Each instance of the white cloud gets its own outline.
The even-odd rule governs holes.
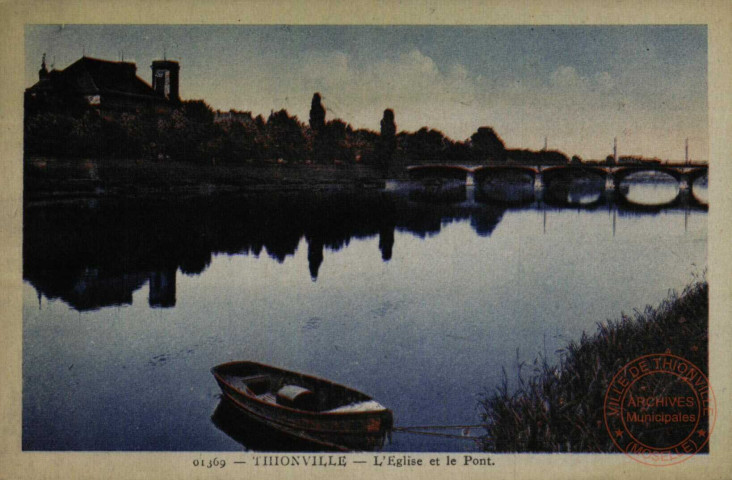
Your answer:
[[[586,89],[589,85],[589,80],[585,77],[581,77],[573,67],[569,66],[561,66],[552,73],[550,77],[550,83],[553,87],[561,89],[572,89],[581,88]]]
[[[358,63],[345,52],[307,52],[295,62],[279,63],[269,57],[255,58],[237,71],[237,79],[216,78],[221,87],[210,101],[216,107],[245,109],[266,115],[273,109],[285,108],[307,122],[312,94],[317,91],[323,95],[328,119],[340,118],[358,128],[378,129],[384,108],[394,109],[398,129],[413,131],[425,126],[438,129],[457,140],[467,139],[480,125],[492,125],[509,147],[517,148],[540,148],[546,135],[551,147],[587,158],[602,158],[610,152],[613,137],[618,136],[626,151],[650,156],[679,157],[672,140],[678,136],[706,137],[704,112],[688,112],[684,115],[659,115],[659,110],[675,111],[689,103],[683,89],[669,80],[663,82],[659,92],[615,76],[605,71],[582,75],[571,65],[559,65],[546,77],[506,83],[493,82],[471,73],[469,65],[456,64],[441,70],[433,59],[416,48],[396,56],[371,63]]]

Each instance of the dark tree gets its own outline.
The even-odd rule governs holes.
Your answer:
[[[24,152],[27,154],[41,154],[59,156],[67,156],[71,154],[70,149],[69,140],[71,133],[75,128],[76,121],[73,116],[50,112],[44,112],[35,114],[26,114],[24,120]]]
[[[310,126],[314,133],[319,133],[323,128],[325,124],[325,109],[321,102],[321,96],[318,92],[313,95],[310,112],[309,121]]]
[[[446,161],[445,152],[450,142],[441,131],[424,127],[418,131],[404,136],[405,150],[405,155],[410,163],[434,163]]]
[[[546,151],[542,150],[542,151],[536,153],[539,163],[546,164],[556,164],[554,165],[568,164],[570,161],[569,157],[563,153],[559,151],[555,150],[550,150]]]
[[[315,146],[318,148],[317,155],[322,161],[332,162],[333,161],[338,162],[351,161],[353,156],[348,145],[348,137],[352,132],[352,128],[340,119],[334,119],[324,125],[322,131],[317,134]]]
[[[477,131],[471,137],[471,146],[474,159],[480,162],[487,161],[505,161],[506,157],[506,150],[503,142],[491,127],[479,127]]]
[[[470,163],[470,158],[471,152],[469,146],[464,142],[449,142],[446,149],[445,156],[446,161],[453,163]]]
[[[161,117],[157,125],[158,134],[156,152],[165,158],[170,157],[170,159],[203,162],[210,161],[212,156],[209,150],[209,142],[215,137],[214,112],[205,102],[198,100],[184,102],[167,116]]]
[[[378,163],[377,154],[378,156],[378,147],[380,138],[379,134],[371,130],[365,129],[359,129],[352,132],[349,136],[349,145],[354,162],[362,162],[367,164],[374,165]]]
[[[272,113],[268,118],[265,129],[266,133],[268,154],[274,158],[281,159],[289,162],[303,159],[306,149],[306,142],[302,128],[296,116],[290,116],[285,109]]]
[[[312,134],[312,141],[313,159],[318,163],[323,163],[328,156],[325,135],[325,109],[321,102],[321,95],[317,92],[313,95],[310,112],[309,121]]]
[[[385,109],[381,123],[381,129],[379,155],[379,162],[385,173],[386,174],[391,163],[393,154],[396,149],[396,126],[394,118],[394,112],[390,109]]]

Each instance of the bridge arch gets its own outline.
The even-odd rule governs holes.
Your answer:
[[[561,179],[568,179],[595,178],[606,179],[608,173],[605,169],[598,167],[582,165],[563,165],[554,167],[547,168],[541,171],[541,175],[544,185],[548,187],[555,181]]]
[[[536,169],[530,167],[517,165],[497,165],[495,166],[483,166],[476,168],[474,172],[475,194],[477,200],[487,203],[517,205],[529,203],[535,201],[535,181],[538,173]]]
[[[482,166],[474,169],[474,177],[476,184],[483,182],[492,177],[504,177],[508,175],[525,175],[530,176],[532,183],[539,171],[538,170],[527,166],[511,165],[500,165],[496,166]]]
[[[688,204],[688,196],[686,196],[680,191],[674,198],[662,203],[642,203],[634,201],[621,193],[615,197],[615,203],[622,211],[650,213],[658,213],[666,209],[677,208],[684,205],[685,200]]]
[[[656,166],[650,165],[639,165],[637,166],[630,166],[619,168],[615,171],[613,175],[616,188],[620,186],[621,182],[631,175],[636,173],[647,172],[658,172],[666,174],[673,178],[678,182],[682,182],[684,175],[679,169],[670,168],[660,165]]]
[[[693,168],[687,171],[686,175],[689,185],[692,185],[696,180],[704,175],[708,175],[708,167],[696,167],[698,168]]]
[[[541,177],[544,188],[544,198],[546,202],[552,204],[571,205],[586,208],[591,208],[603,202],[607,178],[607,171],[602,168],[583,165],[564,165],[547,168],[541,171]]]
[[[444,179],[466,181],[468,174],[472,172],[470,168],[458,165],[419,165],[406,167],[410,179],[414,180],[437,179]]]

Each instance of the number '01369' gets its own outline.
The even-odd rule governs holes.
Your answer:
[[[220,459],[216,457],[210,459],[193,459],[193,467],[216,468],[223,468],[226,466],[226,462],[224,459]]]

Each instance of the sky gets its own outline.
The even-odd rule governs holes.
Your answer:
[[[548,147],[587,159],[600,159],[612,153],[613,138],[617,136],[619,153],[682,161],[687,137],[692,160],[708,159],[707,78],[707,28],[701,25],[659,26],[380,26],[104,25],[26,25],[26,87],[37,81],[42,55],[46,53],[49,66],[62,70],[85,54],[99,59],[136,61],[138,77],[151,82],[150,62],[164,57],[181,62],[180,96],[184,99],[203,99],[215,109],[237,109],[264,115],[283,108],[307,123],[313,92],[321,92],[328,120],[340,118],[355,127],[379,130],[383,109],[393,108],[398,130],[414,131],[424,126],[438,129],[457,141],[466,139],[481,126],[492,126],[508,148],[541,149],[547,137]]]

